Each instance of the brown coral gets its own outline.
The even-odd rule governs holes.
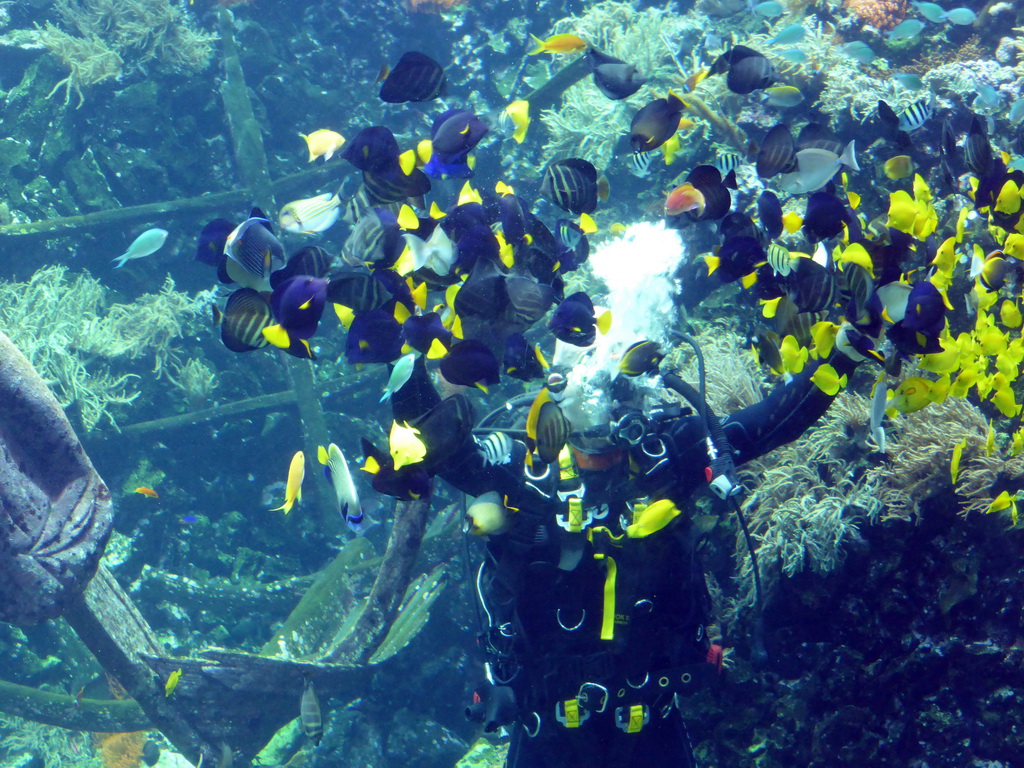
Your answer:
[[[105,768],[138,768],[141,762],[144,744],[146,736],[144,732],[133,732],[129,733],[98,733],[94,735],[96,745]]]
[[[886,31],[895,27],[907,17],[909,3],[905,0],[844,0],[844,6],[864,25],[869,25],[880,31]]]

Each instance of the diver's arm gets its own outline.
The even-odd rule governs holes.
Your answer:
[[[809,365],[786,384],[777,387],[763,400],[727,416],[721,423],[732,448],[735,463],[739,465],[765,454],[778,447],[798,438],[822,416],[836,397],[826,394],[810,379],[824,360]],[[827,362],[834,367],[839,376],[851,375],[858,364],[845,355],[836,353]]]
[[[722,426],[732,449],[734,461],[739,466],[799,437],[824,413],[835,398],[823,392],[811,379],[820,362],[810,364],[790,381],[775,388],[763,401],[735,412],[722,419]],[[662,434],[673,476],[670,495],[674,500],[685,499],[706,481],[705,470],[709,463],[706,432],[700,416],[692,415],[672,423]],[[840,376],[852,373],[857,364],[844,355],[836,354],[828,361]]]

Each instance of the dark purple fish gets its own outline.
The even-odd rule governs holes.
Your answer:
[[[596,338],[596,318],[593,304],[589,296],[584,292],[578,292],[565,298],[553,312],[548,327],[553,333],[557,339],[570,344],[583,347],[592,345]]]
[[[392,362],[401,356],[402,352],[401,326],[393,316],[380,308],[356,314],[347,334],[345,354],[347,361],[352,364],[381,363]]]
[[[399,61],[383,80],[380,91],[381,100],[388,103],[425,102],[439,98],[444,93],[446,80],[443,68],[429,56],[417,51],[409,51],[403,55]]]
[[[441,360],[440,370],[445,379],[454,384],[468,386],[476,386],[486,391],[487,386],[498,383],[500,379],[500,365],[494,353],[482,342],[470,339],[454,344],[448,354]]]
[[[400,150],[394,135],[388,128],[381,126],[371,126],[361,130],[347,142],[339,155],[359,170],[366,172],[382,173],[398,167],[398,161]]]
[[[541,377],[545,371],[541,362],[539,349],[528,341],[522,333],[513,333],[506,340],[503,358],[503,365],[506,373],[511,376],[520,380],[527,381]]]
[[[211,266],[217,267],[224,257],[224,249],[228,235],[234,230],[235,224],[225,219],[219,218],[211,221],[204,226],[199,235],[195,259]]]
[[[308,339],[315,334],[325,306],[329,281],[325,278],[319,278],[306,275],[299,275],[286,280],[273,291],[270,302],[272,312],[279,325],[288,332],[289,337]]]
[[[656,149],[670,139],[676,133],[685,103],[671,92],[667,98],[655,99],[640,109],[632,118],[629,135],[629,142],[634,152],[646,152]]]
[[[436,339],[446,347],[450,347],[452,342],[452,333],[444,327],[439,314],[435,312],[431,312],[421,315],[415,315],[408,318],[402,325],[402,336],[408,345],[422,354],[427,354]]]

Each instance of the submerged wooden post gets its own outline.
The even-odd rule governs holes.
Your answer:
[[[228,8],[222,6],[219,10],[220,29],[225,78],[220,87],[220,91],[231,136],[236,171],[242,186],[249,189],[254,203],[265,210],[274,208],[274,196],[260,126],[254,115],[234,37],[233,15]]]

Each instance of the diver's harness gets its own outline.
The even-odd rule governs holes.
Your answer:
[[[592,717],[613,717],[617,728],[626,733],[640,733],[653,714],[666,718],[681,697],[692,693],[721,671],[722,648],[711,645],[705,662],[646,672],[640,680],[614,674],[587,676],[574,697],[557,701],[550,715],[567,729],[578,728]],[[754,639],[754,655],[764,659],[759,567],[753,544],[738,501],[744,490],[737,477],[731,448],[719,420],[706,404],[705,362],[698,343],[687,333],[681,336],[692,347],[698,359],[699,389],[692,387],[673,372],[661,374],[665,385],[683,397],[702,420],[708,460],[704,476],[713,495],[729,504],[737,514],[752,560],[757,609]],[[524,481],[544,497],[556,496],[563,509],[556,516],[557,525],[569,534],[584,533],[596,549],[595,558],[606,560],[605,609],[600,638],[610,640],[614,634],[616,562],[595,539],[603,531],[612,542],[624,536],[614,537],[607,528],[593,526],[609,514],[608,505],[588,509],[584,504],[585,486],[567,452],[557,463],[559,472],[556,480],[551,465],[545,465],[535,474],[527,468]],[[474,705],[466,710],[467,717],[485,723],[485,731],[495,730],[519,716],[528,735],[537,736],[546,714],[539,712],[518,713],[510,684],[519,672],[510,652],[517,632],[511,621],[496,625],[485,601],[481,584],[486,563],[481,565],[476,581],[479,602],[488,616],[488,627],[482,638],[492,659],[486,663],[488,686],[474,694]],[[639,448],[645,460],[647,475],[668,467],[668,449],[662,436],[648,429],[652,419],[631,411],[602,430],[616,443]],[[584,623],[557,615],[557,621],[564,631],[574,632]],[[634,511],[634,524],[619,521],[624,532],[635,525],[642,508]],[[571,571],[575,563],[565,563],[565,553],[558,567]],[[583,537],[573,536],[566,540],[578,542],[581,556]],[[698,627],[698,641],[704,641],[703,627]],[[530,394],[516,399],[532,398]]]

